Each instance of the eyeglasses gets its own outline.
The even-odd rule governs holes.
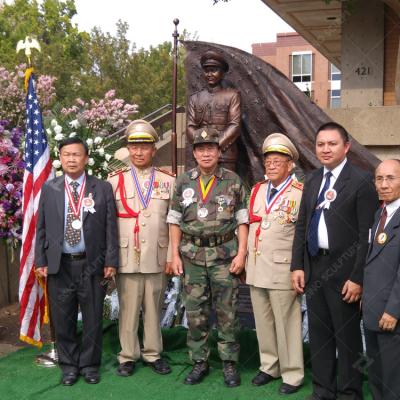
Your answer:
[[[388,184],[393,184],[395,180],[400,179],[400,177],[390,176],[382,177],[384,176],[379,176],[374,179],[374,182],[379,185],[384,184],[382,183],[386,180]]]
[[[272,167],[270,166],[278,167],[282,166],[285,163],[289,161],[290,160],[268,160],[264,162],[264,165],[267,167]]]

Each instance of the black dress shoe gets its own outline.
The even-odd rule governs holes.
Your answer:
[[[209,372],[209,367],[207,362],[205,361],[196,361],[193,367],[191,372],[187,375],[184,381],[185,384],[189,384],[192,385],[200,383]]]
[[[252,379],[252,384],[256,386],[261,386],[269,383],[275,379],[275,378],[265,372],[259,371],[257,375]]]
[[[223,361],[223,366],[224,382],[227,387],[235,387],[240,385],[241,381],[239,372],[237,371],[236,364],[234,361]]]
[[[282,383],[279,389],[279,393],[285,395],[296,393],[301,387],[301,385],[296,386],[285,383]]]
[[[61,383],[66,386],[71,386],[77,382],[79,376],[78,375],[76,372],[66,372],[68,373],[63,373]]]
[[[87,384],[96,384],[100,382],[100,375],[98,371],[89,371],[84,374],[84,378]]]
[[[135,362],[131,361],[130,361],[119,364],[117,369],[116,374],[123,377],[127,377],[133,374],[133,372],[135,368]]]
[[[171,369],[169,365],[166,360],[165,360],[161,358],[153,362],[144,362],[144,364],[149,365],[153,370],[155,372],[159,374],[163,375],[171,373]]]

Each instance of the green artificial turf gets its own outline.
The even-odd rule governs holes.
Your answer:
[[[210,339],[212,349],[210,357],[210,373],[201,384],[190,386],[182,383],[185,376],[191,369],[186,347],[186,330],[180,327],[163,330],[163,335],[165,352],[163,356],[168,359],[172,368],[172,374],[162,376],[154,373],[151,369],[138,362],[134,373],[131,377],[123,378],[116,375],[117,360],[116,355],[119,349],[117,324],[107,322],[104,328],[103,360],[101,370],[101,382],[96,385],[86,384],[82,377],[74,386],[65,387],[60,384],[61,373],[58,368],[43,368],[35,365],[35,358],[40,352],[33,348],[22,349],[0,359],[0,400],[38,399],[51,400],[119,399],[128,400],[150,399],[155,400],[233,400],[288,399],[293,400],[304,399],[311,391],[310,373],[308,368],[303,388],[298,393],[288,396],[278,395],[281,379],[261,387],[254,387],[250,381],[257,372],[259,365],[257,343],[255,332],[250,330],[241,331],[240,336],[241,349],[240,366],[242,385],[235,388],[224,387],[221,364],[217,356],[215,334]],[[365,382],[366,400],[371,398]]]

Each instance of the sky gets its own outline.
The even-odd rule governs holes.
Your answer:
[[[288,25],[260,0],[231,0],[227,3],[221,2],[213,6],[213,0],[75,0],[78,15],[73,18],[80,30],[90,31],[94,26],[100,27],[103,32],[109,32],[115,35],[115,24],[120,19],[129,23],[130,28],[128,38],[139,48],[148,48],[172,39],[174,29],[173,18],[179,18],[178,32],[182,33],[184,29],[193,34],[197,34],[199,40],[232,46],[250,52],[252,43],[271,42],[276,40],[276,34],[282,32],[290,32],[294,30]]]

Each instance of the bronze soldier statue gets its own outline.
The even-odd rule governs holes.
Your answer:
[[[193,135],[195,130],[205,127],[215,128],[219,134],[219,145],[222,152],[219,162],[220,165],[231,170],[235,170],[238,150],[237,147],[237,139],[240,134],[241,106],[240,95],[239,91],[233,88],[224,88],[221,83],[225,73],[229,70],[229,66],[223,56],[217,52],[209,50],[205,52],[202,56],[200,61],[204,74],[205,79],[207,83],[207,87],[193,94],[190,98],[187,110],[187,136],[189,143],[193,144]]]

